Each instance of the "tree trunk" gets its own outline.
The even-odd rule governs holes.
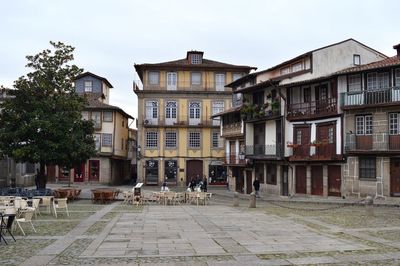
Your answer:
[[[41,161],[40,166],[38,181],[38,185],[39,189],[44,189],[46,188],[47,178],[46,174],[45,173],[45,164],[46,163],[42,162]]]

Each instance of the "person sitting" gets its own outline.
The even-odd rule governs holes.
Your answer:
[[[169,190],[169,188],[167,187],[167,183],[165,182],[164,181],[161,187],[161,191],[164,192],[170,191]]]

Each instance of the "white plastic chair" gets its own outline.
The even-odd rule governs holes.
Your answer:
[[[16,222],[19,228],[25,237],[25,233],[21,225],[21,223],[30,223],[33,230],[36,234],[36,231],[32,223],[32,218],[34,214],[35,211],[34,208],[29,207],[24,210],[20,210],[19,212],[19,216],[16,220]]]
[[[54,213],[56,218],[57,218],[57,209],[65,209],[68,217],[69,215],[67,203],[67,198],[56,198],[58,199],[54,199],[53,204]]]

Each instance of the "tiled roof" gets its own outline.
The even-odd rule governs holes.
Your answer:
[[[213,118],[218,117],[225,114],[238,112],[239,111],[242,109],[242,106],[238,106],[240,107],[233,107],[222,112],[217,113],[211,116]]]
[[[359,72],[367,70],[371,70],[376,69],[400,65],[400,56],[395,56],[387,58],[386,59],[371,63],[358,66],[349,68],[336,72],[336,74],[343,74],[350,73]]]
[[[134,66],[141,79],[143,80],[143,70],[150,68],[187,68],[198,69],[211,68],[232,69],[240,69],[248,71],[252,69],[258,69],[254,67],[242,65],[234,65],[207,59],[203,58],[201,64],[192,64],[187,58],[171,61],[159,63],[153,63],[135,64]]]
[[[119,107],[107,104],[100,101],[99,98],[103,97],[103,94],[99,93],[95,93],[97,94],[86,94],[85,96],[88,102],[88,105],[84,108],[87,109],[95,109],[110,110],[114,110],[119,112],[125,116],[129,118],[134,119],[133,117],[125,112],[120,108]]]

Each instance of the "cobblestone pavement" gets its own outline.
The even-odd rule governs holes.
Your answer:
[[[43,213],[33,221],[38,232],[34,233],[26,226],[27,236],[22,236],[19,232],[15,232],[17,242],[9,241],[9,245],[0,244],[0,265],[186,265],[311,265],[315,264],[346,265],[398,265],[400,260],[400,209],[396,207],[376,207],[372,216],[361,206],[343,206],[330,204],[257,202],[257,208],[248,208],[248,200],[240,200],[240,207],[232,207],[232,199],[214,195],[209,206],[186,205],[170,206],[151,205],[139,206],[123,205],[121,201],[106,205],[93,205],[89,200],[79,200],[69,204],[70,216],[61,213],[58,219]]]

